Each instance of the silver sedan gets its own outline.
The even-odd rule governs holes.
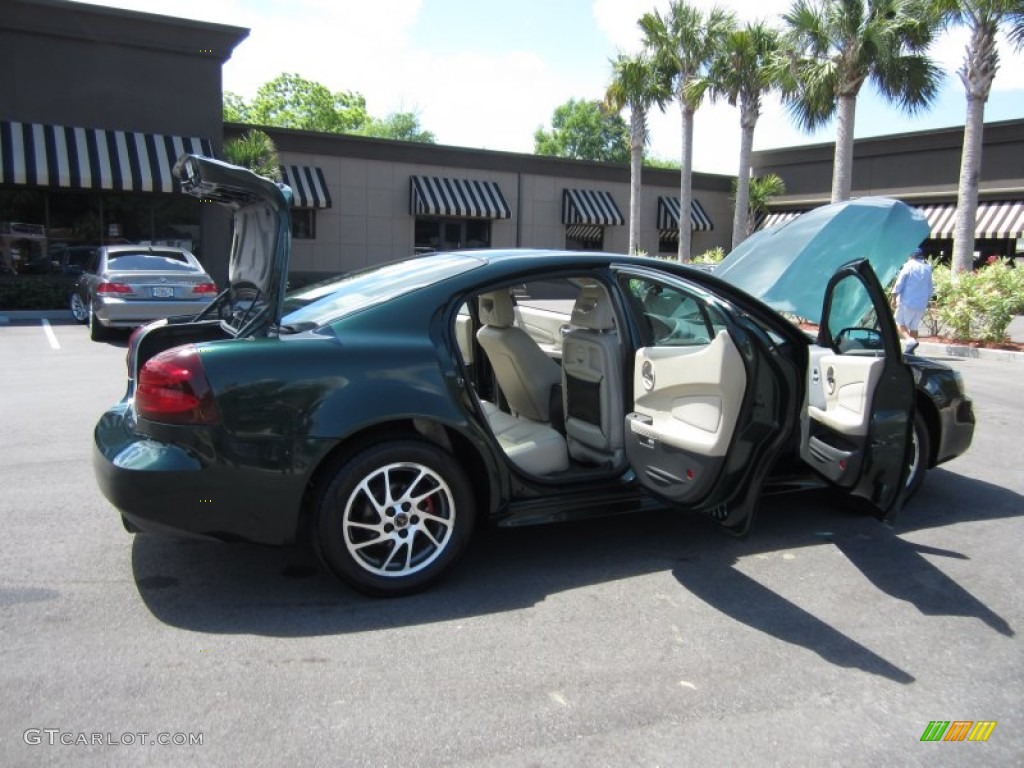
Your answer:
[[[216,285],[193,254],[186,249],[140,245],[117,245],[99,248],[84,270],[70,297],[70,310],[77,321],[89,324],[92,340],[101,340],[107,336],[110,328],[119,327],[128,328],[166,317],[199,314],[217,295]]]

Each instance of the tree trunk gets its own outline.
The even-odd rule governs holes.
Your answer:
[[[691,242],[692,168],[694,109],[687,104],[680,94],[682,119],[682,145],[680,179],[680,202],[679,227],[678,260],[682,263],[690,262],[692,258],[691,251]]]
[[[967,111],[962,152],[954,235],[952,269],[954,276],[960,272],[972,270],[973,264],[975,228],[984,125],[984,109],[998,66],[998,58],[996,46],[996,23],[991,20],[987,23],[975,23],[964,63],[958,73],[965,88],[967,100]]]
[[[856,106],[856,94],[841,94],[838,102],[836,135],[831,203],[850,200],[852,184],[854,129]]]
[[[735,249],[748,235],[750,222],[749,217],[750,168],[753,139],[759,110],[757,106],[742,102],[741,107],[741,141],[739,166],[736,189],[735,206],[731,247]]]
[[[629,236],[628,254],[634,255],[639,251],[639,233],[641,198],[641,181],[643,150],[645,143],[645,112],[635,107],[631,110],[630,179],[631,184],[630,193]]]
[[[979,177],[981,164],[985,99],[967,95],[967,114],[965,123],[954,232],[952,268],[954,274],[973,269],[975,226],[978,199]]]

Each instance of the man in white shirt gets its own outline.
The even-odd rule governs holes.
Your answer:
[[[896,279],[893,289],[896,305],[895,319],[901,336],[906,340],[904,351],[909,353],[918,347],[918,329],[933,293],[932,268],[927,262],[922,249],[916,249],[901,269]]]

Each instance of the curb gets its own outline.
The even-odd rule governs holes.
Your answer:
[[[1024,362],[1024,352],[972,347],[964,345],[921,342],[911,355],[928,358],[949,358],[997,360],[1011,362]]]

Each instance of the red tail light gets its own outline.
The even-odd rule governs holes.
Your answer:
[[[139,380],[135,395],[135,404],[139,416],[152,421],[174,424],[216,424],[220,421],[218,411],[196,347],[192,344],[161,352],[146,362],[139,373]]]
[[[97,293],[106,294],[116,294],[131,293],[132,289],[129,285],[120,283],[106,282],[101,282],[96,289]]]
[[[211,283],[199,283],[194,286],[191,293],[200,294],[217,294],[217,288],[215,284]]]

